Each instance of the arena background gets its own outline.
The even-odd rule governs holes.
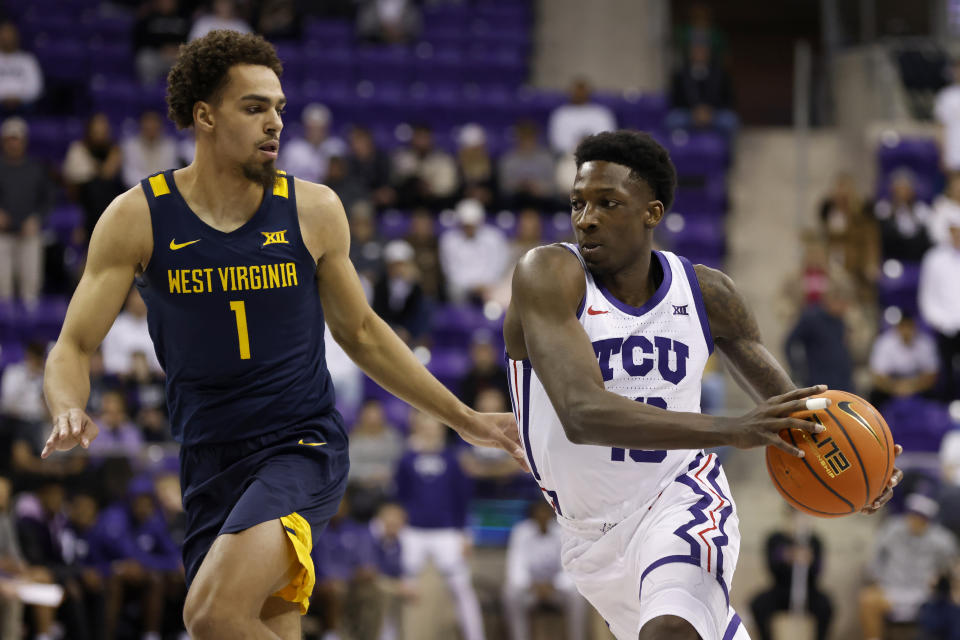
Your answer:
[[[87,521],[108,546],[131,533],[127,502],[148,494],[174,545],[179,525],[176,456],[159,393],[163,379],[151,366],[137,300],[132,300],[93,378],[92,415],[117,429],[111,445],[96,453],[37,458],[49,424],[39,400],[38,358],[57,336],[70,294],[82,270],[87,236],[103,206],[127,185],[171,163],[179,167],[191,158],[190,132],[176,132],[165,116],[163,73],[169,51],[193,29],[240,20],[274,42],[285,67],[283,83],[288,99],[279,165],[306,179],[326,181],[341,195],[352,221],[354,257],[372,300],[444,383],[481,408],[507,410],[500,329],[512,263],[529,246],[571,238],[565,195],[572,179],[570,149],[561,142],[612,116],[617,126],[647,130],[668,147],[681,177],[675,205],[655,236],[659,245],[731,274],[756,312],[766,344],[785,363],[789,336],[795,381],[829,381],[868,397],[884,364],[870,356],[877,336],[905,316],[917,316],[920,334],[933,334],[918,302],[922,258],[937,242],[935,222],[960,207],[960,188],[950,197],[949,131],[960,117],[960,108],[934,108],[954,81],[950,63],[960,31],[960,5],[952,0],[883,1],[675,2],[664,0],[440,0],[220,1],[214,9],[192,1],[0,0],[5,25],[0,33],[0,138],[0,209],[11,209],[0,237],[0,367],[3,385],[0,460],[14,490],[4,520],[16,529],[30,578],[68,585],[68,597],[88,588],[72,527]],[[941,445],[960,424],[957,387],[947,388],[942,373],[937,382],[887,394],[883,408],[897,441],[904,445],[905,482],[882,514],[801,523],[823,541],[819,585],[834,604],[830,638],[860,636],[860,592],[874,578],[876,533],[903,514],[908,492],[940,501],[943,526],[956,532],[956,453]],[[500,601],[509,531],[539,494],[531,479],[495,456],[463,449],[463,463],[474,484],[467,515],[475,544],[470,561],[488,638],[507,638]],[[392,470],[409,427],[408,409],[331,354],[342,412],[349,426],[362,421],[368,447],[357,453],[372,471],[354,481],[354,517],[363,521],[392,490]],[[771,531],[794,527],[766,475],[762,451],[720,451],[741,514],[742,545],[731,601],[754,631],[749,601],[772,584],[765,545]],[[139,557],[136,549],[98,565],[102,598],[79,605],[93,626],[96,608],[115,594],[116,637],[139,638],[144,631],[144,582],[127,576]],[[420,579],[419,597],[403,605],[406,638],[457,638],[456,610],[436,573]],[[443,237],[476,215],[480,205],[493,238],[488,271],[445,256]],[[704,410],[736,416],[752,406],[716,360],[704,376]],[[147,572],[162,584],[164,637],[180,637],[177,567],[158,560]],[[780,615],[774,625],[778,639],[812,638],[812,621],[804,615]],[[557,611],[537,610],[536,638],[563,637]],[[888,622],[888,637],[921,637],[915,612]],[[15,610],[26,638],[46,627],[44,612]],[[51,632],[73,638],[78,613],[61,606]],[[326,626],[318,599],[304,627],[308,637],[321,637]],[[18,173],[17,140],[43,171]],[[339,637],[378,637],[367,625],[345,622]],[[587,101],[559,118],[576,83]],[[380,155],[367,155],[357,127],[368,131]],[[349,619],[367,615],[347,597],[341,613]],[[313,137],[294,159],[284,151],[304,135]],[[141,138],[140,128],[157,128],[150,109],[164,116],[162,130]],[[519,123],[536,145],[516,151]],[[23,567],[4,556],[0,570],[23,576]],[[595,615],[590,638],[610,637]],[[891,200],[910,181],[916,196]],[[6,608],[17,597],[0,589]],[[23,182],[41,187],[24,197]]]

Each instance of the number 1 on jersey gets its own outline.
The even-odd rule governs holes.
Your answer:
[[[250,359],[250,349],[244,301],[230,301],[230,309],[235,313],[238,334],[240,357],[242,359]]]

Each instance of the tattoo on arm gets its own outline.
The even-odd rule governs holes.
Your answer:
[[[719,271],[698,264],[695,268],[698,277],[709,322],[716,346],[730,364],[734,379],[755,399],[765,399],[796,388],[786,371],[763,344],[755,317],[731,279]]]

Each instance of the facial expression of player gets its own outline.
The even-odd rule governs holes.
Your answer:
[[[639,258],[648,255],[652,246],[652,231],[662,218],[664,211],[662,203],[655,199],[651,188],[641,179],[631,176],[631,169],[621,164],[601,161],[584,162],[578,170],[571,196],[572,223],[581,253],[591,270],[597,273],[612,273],[628,267]]]
[[[211,106],[214,125],[214,147],[219,157],[235,161],[246,178],[267,188],[272,187],[276,172],[275,163],[279,149],[279,136],[283,127],[282,116],[286,103],[279,79],[273,70],[268,67],[259,65],[234,65],[228,72],[228,79],[218,103]]]

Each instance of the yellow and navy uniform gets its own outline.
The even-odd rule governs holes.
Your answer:
[[[191,581],[216,535],[240,531],[268,520],[281,519],[304,569],[300,576],[278,595],[306,607],[315,577],[309,555],[313,536],[336,511],[345,486],[348,467],[346,430],[335,407],[334,389],[325,363],[323,318],[314,260],[301,238],[293,178],[281,172],[252,217],[235,231],[222,232],[206,224],[192,211],[178,190],[172,171],[164,171],[141,181],[149,204],[154,247],[150,261],[137,283],[148,309],[148,326],[159,360],[166,372],[167,400],[173,437],[181,443],[181,484],[188,525],[183,558]]]

